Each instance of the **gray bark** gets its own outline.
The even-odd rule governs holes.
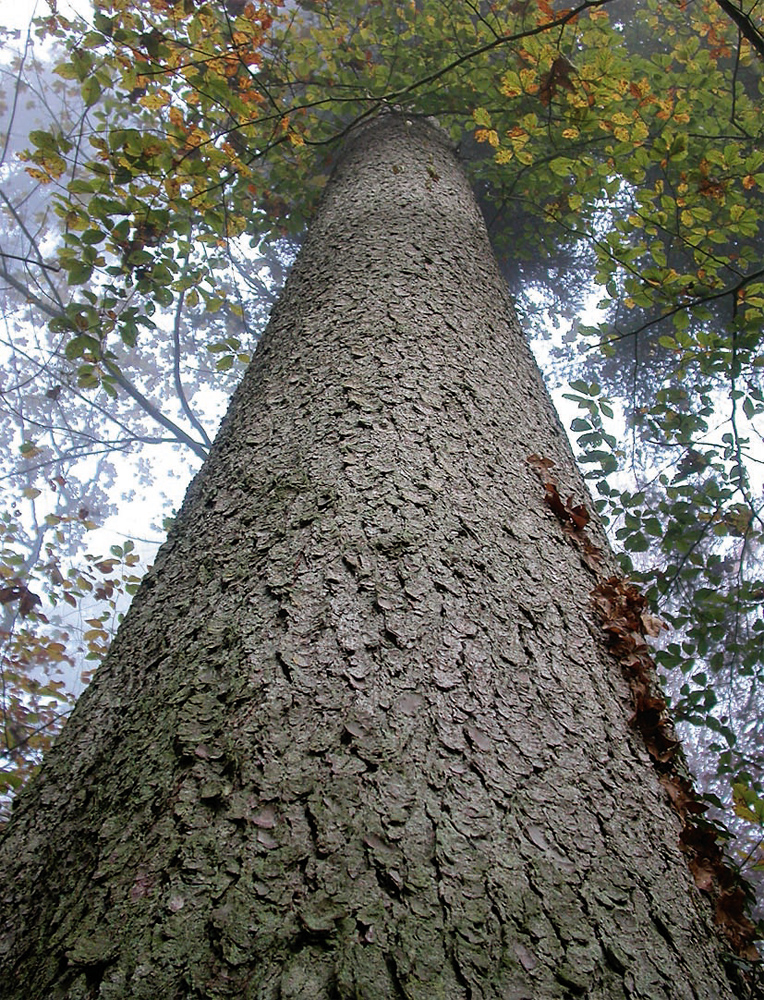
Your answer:
[[[353,134],[280,301],[211,453],[104,663],[32,787],[21,797],[0,855],[3,925],[0,993],[19,1000],[184,1000],[188,998],[431,998],[720,1000],[731,997],[706,901],[697,893],[677,844],[678,826],[639,737],[630,727],[628,689],[590,614],[589,595],[596,579],[542,498],[541,484],[524,460],[533,452],[554,460],[561,493],[582,500],[586,492],[541,378],[515,321],[470,189],[444,137],[430,126],[389,115]]]

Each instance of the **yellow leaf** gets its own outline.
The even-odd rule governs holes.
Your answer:
[[[636,121],[632,128],[631,139],[636,143],[641,143],[646,139],[649,133],[649,130],[645,123],[641,121]]]
[[[500,92],[505,96],[510,98],[517,97],[523,93],[519,75],[513,71],[508,71],[502,78],[500,88]]]
[[[528,68],[524,68],[520,70],[519,75],[523,89],[529,93],[534,93],[538,91],[537,72]]]
[[[568,127],[562,131],[562,136],[567,139],[577,139],[580,133],[577,127]]]
[[[631,82],[629,88],[632,95],[636,97],[643,97],[650,93],[650,84],[646,77],[644,77],[637,82]]]
[[[209,138],[208,134],[198,127],[192,130],[188,135],[186,141],[188,146],[197,147],[208,140]]]
[[[35,168],[28,167],[24,170],[29,176],[43,185],[50,183],[53,179],[45,173]]]
[[[483,128],[475,130],[475,138],[477,142],[488,142],[491,146],[495,148],[499,146],[499,140],[498,133],[493,129],[481,129]]]
[[[139,103],[150,110],[156,110],[170,104],[170,95],[167,91],[160,89],[156,93],[144,95],[140,99]]]

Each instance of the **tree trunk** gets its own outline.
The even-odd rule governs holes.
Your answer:
[[[720,964],[721,947],[677,845],[678,824],[630,718],[628,689],[589,612],[595,576],[551,510],[526,459],[532,452],[555,461],[561,495],[585,496],[568,444],[512,312],[469,187],[444,136],[429,125],[390,114],[352,133],[289,281],[212,450],[104,663],[37,779],[21,798],[3,845],[1,994],[21,1000],[184,1000],[188,998],[431,998],[719,1000],[733,996]]]

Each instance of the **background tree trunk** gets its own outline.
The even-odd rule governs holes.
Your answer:
[[[0,858],[4,931],[0,992],[14,998],[386,998],[708,998],[732,996],[719,962],[720,946],[676,844],[678,827],[639,737],[630,730],[627,687],[591,619],[588,596],[596,578],[547,506],[526,457],[534,452],[556,461],[561,494],[586,495],[565,437],[513,315],[470,189],[444,136],[425,123],[389,115],[353,132],[286,288],[212,451],[112,648],[36,782],[21,798]]]

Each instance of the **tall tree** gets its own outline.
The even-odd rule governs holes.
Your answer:
[[[1,848],[4,995],[17,998],[302,997],[728,998],[734,995],[721,964],[722,947],[677,844],[679,825],[653,762],[670,756],[630,727],[629,688],[591,613],[590,592],[597,585],[603,607],[611,561],[598,528],[585,536],[584,486],[511,307],[470,189],[445,136],[417,118],[385,114],[352,132],[282,297],[212,449],[109,654],[37,778],[21,797]]]
[[[13,330],[3,339],[15,353],[9,416],[0,432],[18,426],[24,441],[8,450],[12,505],[23,492],[17,530],[61,500],[57,477],[72,486],[82,445],[124,449],[176,439],[199,460],[211,431],[208,388],[244,364],[259,329],[260,292],[273,292],[284,257],[278,249],[271,275],[251,249],[268,246],[265,233],[300,234],[327,174],[327,157],[337,136],[386,105],[437,116],[460,146],[501,256],[528,330],[572,319],[595,276],[607,318],[592,334],[589,371],[572,383],[582,413],[574,422],[586,464],[621,548],[621,567],[639,577],[675,632],[658,658],[673,675],[678,717],[696,725],[714,758],[715,790],[729,805],[730,778],[755,796],[763,766],[760,727],[737,706],[756,706],[764,674],[761,638],[761,505],[755,441],[762,437],[762,242],[764,235],[761,66],[756,33],[764,3],[736,17],[714,0],[672,4],[585,0],[574,7],[542,0],[474,5],[457,0],[414,0],[391,6],[376,0],[300,0],[287,4],[96,0],[92,18],[68,20],[54,11],[35,30],[55,37],[66,53],[54,70],[66,83],[68,114],[31,133],[26,169],[56,207],[44,232],[29,218],[27,196],[4,201],[14,236],[0,272],[25,316],[33,309],[50,330],[31,354]],[[23,575],[14,563],[0,562],[0,575],[19,576],[9,595],[58,591],[48,576],[73,558],[60,550],[33,568],[35,534],[29,535]],[[5,733],[20,726],[29,678],[21,671],[20,697],[4,682]],[[634,427],[629,441],[612,433],[610,393]],[[90,503],[74,505],[67,533],[76,545],[86,525],[77,514]],[[89,407],[115,431],[92,442]],[[44,470],[61,454],[71,463],[50,480]],[[760,858],[752,843],[737,852],[749,864]],[[109,459],[99,467],[98,490],[108,485]],[[753,828],[758,840],[764,812],[762,799]],[[21,745],[11,733],[7,748],[15,756]],[[9,95],[22,93],[17,70]],[[13,763],[7,781],[22,780]]]

